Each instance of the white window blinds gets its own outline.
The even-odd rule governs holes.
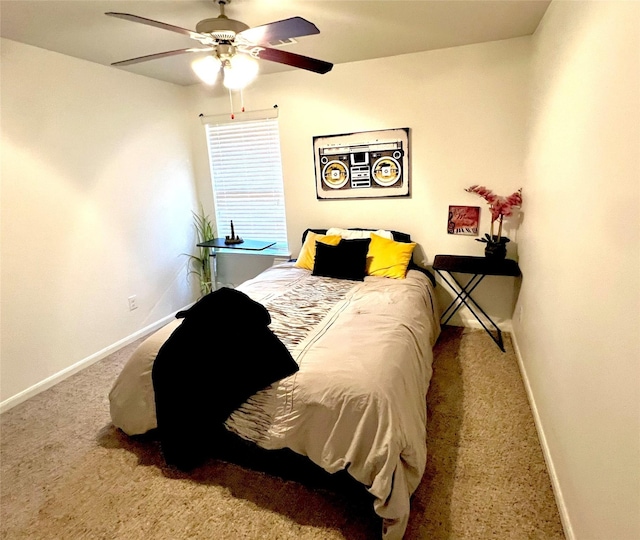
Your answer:
[[[217,235],[222,237],[230,234],[230,223],[232,219],[236,234],[247,239],[276,241],[278,251],[288,252],[278,121],[271,119],[218,124],[205,124],[209,153],[217,230]]]

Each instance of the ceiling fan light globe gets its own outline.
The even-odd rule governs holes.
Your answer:
[[[219,59],[213,56],[207,56],[194,60],[191,64],[192,69],[199,78],[206,84],[212,86],[216,83],[221,66],[221,63]]]
[[[224,63],[224,86],[231,90],[239,90],[244,88],[256,78],[259,70],[258,62],[253,58],[245,54],[237,54]]]

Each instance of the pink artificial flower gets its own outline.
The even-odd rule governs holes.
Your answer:
[[[483,186],[473,185],[466,189],[465,191],[479,195],[489,203],[489,207],[491,214],[491,237],[493,237],[493,225],[495,221],[499,220],[498,240],[500,239],[502,228],[503,217],[513,215],[513,208],[521,206],[522,202],[521,189],[506,197],[499,196],[493,193],[493,191]]]
[[[511,206],[509,207],[518,207],[522,204],[521,189],[516,192],[515,192],[506,198],[506,202]]]
[[[474,185],[466,189],[467,192],[472,192],[478,194],[486,200],[492,205],[498,197],[490,190],[483,186]]]

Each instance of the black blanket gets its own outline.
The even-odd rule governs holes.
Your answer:
[[[236,289],[222,288],[205,296],[189,309],[175,315],[185,319],[160,348],[152,369],[159,439],[166,463],[187,471],[199,465],[211,454],[215,444],[216,435],[229,415],[251,395],[277,381],[296,372],[298,367],[285,346],[268,327],[272,320],[266,308]]]

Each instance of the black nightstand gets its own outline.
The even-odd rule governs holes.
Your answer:
[[[470,295],[486,276],[505,276],[516,277],[522,275],[516,261],[508,259],[493,259],[485,257],[449,255],[436,255],[432,268],[437,272],[456,295],[454,299],[441,316],[441,323],[445,325],[462,306],[466,305],[474,316],[497,345],[504,352],[504,348],[501,330]],[[473,274],[465,285],[460,284],[452,273]],[[497,335],[497,339],[476,311],[476,308],[493,328]]]

